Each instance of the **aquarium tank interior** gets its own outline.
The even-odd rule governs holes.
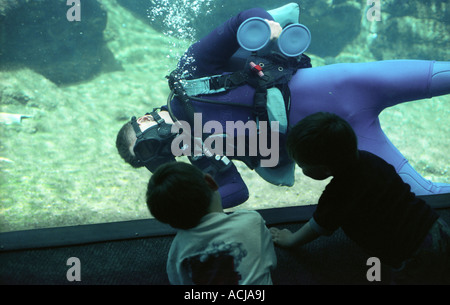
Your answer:
[[[240,11],[254,7],[270,10],[287,3],[273,0],[51,0],[30,1],[20,0],[0,0],[0,232],[123,221],[152,218],[145,202],[146,189],[151,173],[145,168],[133,168],[121,159],[115,146],[116,136],[123,124],[133,116],[141,115],[165,104],[170,91],[166,77],[176,66],[179,59],[190,45]],[[342,63],[354,63],[401,59],[450,61],[450,2],[443,0],[381,1],[351,0],[304,0],[295,2],[300,6],[300,22],[309,28],[313,40],[305,53],[310,57],[313,67]],[[383,131],[422,176],[435,182],[450,183],[450,94],[400,104],[386,109],[379,115]],[[234,161],[249,190],[249,199],[244,203],[227,211],[239,209],[260,209],[315,204],[329,180],[315,181],[305,176],[299,167],[295,168],[295,183],[293,187],[276,186],[267,182],[241,162]],[[186,157],[180,157],[179,162],[188,162]]]

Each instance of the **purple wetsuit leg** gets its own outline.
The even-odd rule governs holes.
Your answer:
[[[441,183],[435,183],[425,179],[414,169],[408,161],[392,143],[381,129],[378,119],[370,128],[370,138],[362,136],[358,136],[358,145],[360,149],[370,151],[379,156],[394,166],[397,172],[404,182],[411,186],[411,191],[418,195],[426,195],[442,193],[450,193],[450,185]]]
[[[356,64],[339,64],[300,70],[294,76],[289,85],[291,92],[292,101],[289,119],[292,126],[307,115],[320,111],[325,111],[335,113],[348,121],[354,129],[358,137],[360,149],[369,151],[381,157],[394,166],[405,182],[411,185],[412,191],[419,195],[450,192],[450,186],[442,184],[434,184],[426,180],[410,166],[406,159],[389,140],[381,129],[378,117],[381,111],[388,107],[404,102],[433,97],[432,80],[434,68],[434,61],[402,60],[384,61]],[[450,87],[446,92],[440,84],[439,94],[450,93]]]
[[[446,94],[450,94],[450,60],[445,62],[434,62],[432,75],[431,79],[430,90],[432,96],[437,96]]]

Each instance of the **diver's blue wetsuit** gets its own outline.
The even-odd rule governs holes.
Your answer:
[[[307,115],[320,111],[334,112],[348,121],[354,129],[358,137],[359,149],[374,153],[393,165],[403,180],[409,184],[416,195],[443,193],[450,193],[450,185],[434,183],[427,181],[411,167],[406,159],[392,144],[381,129],[378,116],[383,109],[403,102],[417,100],[450,93],[450,63],[412,60],[395,60],[364,63],[338,64],[298,70],[288,84],[291,94],[291,103],[288,119],[291,127]],[[201,40],[191,46],[180,61],[179,67],[190,73],[190,77],[196,78],[224,73],[228,61],[239,48],[236,36],[237,30],[242,22],[251,17],[260,17],[273,20],[269,13],[261,9],[253,9],[242,12],[230,19]],[[209,120],[220,121],[225,128],[225,121],[243,121],[256,120],[250,108],[233,105],[221,105],[191,101],[195,112],[202,113],[203,124]],[[230,207],[243,203],[248,197],[248,190],[236,168],[233,164],[231,168],[215,177],[219,185],[224,207]],[[282,177],[293,175],[294,168],[291,160],[287,157],[282,136],[280,140],[280,164],[275,168],[256,169],[258,173],[269,182],[282,185],[292,185],[294,181]],[[255,90],[247,84],[227,92],[204,96],[209,99],[248,105],[252,105]],[[170,103],[176,118],[186,120],[186,115],[180,102],[176,98]],[[192,163],[203,169],[208,166],[208,161],[204,158]]]

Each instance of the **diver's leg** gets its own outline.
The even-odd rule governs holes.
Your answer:
[[[271,10],[267,12],[273,17],[274,21],[278,22],[281,26],[281,27],[285,27],[286,25],[291,24],[298,23],[299,21],[299,5],[296,3],[290,3],[281,7]]]
[[[411,186],[413,192],[420,195],[443,193],[450,193],[450,184],[436,183],[427,180],[414,170],[407,160],[390,141],[382,130],[378,118],[374,120],[377,114],[385,108],[404,102],[428,98],[441,95],[450,94],[450,62],[417,61],[411,60],[401,60],[399,61],[390,61],[370,63],[373,84],[371,94],[367,94],[368,102],[362,103],[365,108],[358,112],[360,120],[353,122],[357,125],[355,131],[359,131],[361,148],[372,152],[381,157],[394,166],[403,180]],[[380,71],[380,67],[384,67],[384,76]],[[360,95],[360,99],[364,101],[364,95]],[[373,106],[375,111],[371,111],[370,106]]]
[[[432,96],[437,96],[441,95],[450,94],[450,62],[439,61],[434,63],[433,68],[430,85],[430,92]]]
[[[426,195],[442,193],[450,193],[450,184],[439,183],[435,183],[425,179],[410,165],[408,161],[392,143],[387,137],[381,129],[379,120],[375,120],[369,127],[364,129],[361,137],[358,129],[354,129],[358,136],[358,143],[359,149],[369,151],[382,158],[387,162],[394,166],[397,172],[404,182],[411,186],[411,191],[418,195]]]
[[[442,183],[435,183],[425,179],[421,175],[417,173],[408,161],[405,158],[404,161],[400,163],[401,165],[396,167],[398,173],[407,184],[411,185],[413,192],[418,195],[422,195],[442,193],[450,193],[450,185]],[[450,62],[438,61],[433,63],[429,84],[429,94],[431,97],[450,94]],[[391,146],[394,147],[392,143],[388,140],[386,136],[384,136]],[[397,154],[401,154],[395,149]],[[390,149],[391,153],[394,150]]]
[[[407,160],[405,162],[398,171],[398,173],[404,182],[410,185],[413,192],[417,195],[425,195],[445,193],[450,193],[450,184],[432,182],[423,178],[420,174],[417,173]]]
[[[450,193],[450,185],[442,183],[434,183],[428,180],[424,179],[421,175],[417,173],[408,161],[404,159],[400,166],[396,167],[398,173],[407,184],[411,185],[413,192],[418,195],[422,195],[442,193]],[[431,97],[450,94],[450,62],[438,61],[433,63],[429,84],[429,93]],[[390,142],[385,135],[384,136],[391,146],[394,147]]]
[[[404,102],[427,99],[433,97],[443,95],[450,94],[450,61],[444,61],[403,60],[393,60],[391,61],[380,62],[379,67],[385,66],[385,74],[378,74],[381,70],[373,71],[373,75],[372,80],[378,89],[382,88],[381,94],[388,93],[385,99],[379,100],[377,106],[380,112],[385,108]]]

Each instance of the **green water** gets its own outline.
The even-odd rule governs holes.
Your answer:
[[[59,87],[42,76],[28,69],[0,72],[0,88],[3,95],[0,112],[20,113],[34,116],[17,124],[0,124],[0,231],[5,231],[139,219],[151,217],[145,205],[145,192],[150,173],[145,169],[133,169],[122,161],[115,148],[115,138],[120,126],[133,115],[139,115],[164,103],[169,94],[165,78],[189,43],[164,36],[137,19],[132,14],[110,1],[104,5],[108,11],[108,24],[104,34],[108,39],[108,46],[124,69],[120,71],[101,74],[91,81],[67,86]],[[446,96],[403,104],[386,110],[380,116],[383,128],[390,139],[423,177],[434,181],[450,183],[449,166],[450,162],[450,96]],[[236,163],[250,191],[250,200],[237,208],[254,209],[315,203],[327,182],[318,182],[307,178],[297,169],[295,186],[291,188],[272,186],[242,164]],[[374,60],[364,47],[349,46],[334,60],[338,62],[357,62]],[[314,67],[325,64],[325,59],[311,55]]]

